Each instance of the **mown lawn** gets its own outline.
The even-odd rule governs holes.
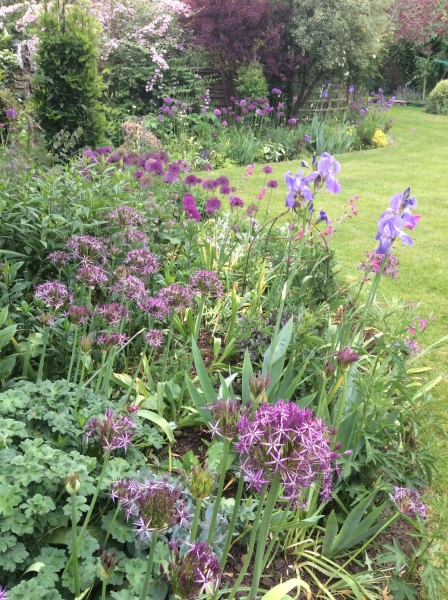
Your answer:
[[[324,208],[332,220],[337,220],[350,197],[359,195],[358,216],[345,222],[332,237],[343,280],[348,283],[356,281],[359,277],[358,264],[367,251],[375,248],[376,220],[387,207],[390,196],[410,186],[412,195],[417,196],[418,208],[415,212],[422,215],[418,228],[411,233],[416,245],[407,248],[398,241],[395,253],[400,260],[399,279],[383,279],[380,289],[387,299],[398,299],[420,304],[418,311],[422,318],[432,314],[437,318],[421,338],[421,342],[427,346],[448,333],[448,117],[425,114],[420,108],[394,107],[389,114],[393,122],[390,134],[396,142],[385,148],[347,154],[338,157],[342,167],[339,179],[342,185],[342,192],[336,196],[321,191],[316,201],[316,209]],[[443,380],[433,391],[436,401],[432,407],[437,422],[448,427],[446,416],[448,411],[448,342],[427,357],[426,364],[434,368],[433,376],[441,373]],[[434,442],[433,450],[439,458],[439,471],[433,491],[434,496],[448,497],[448,459],[446,441],[435,436],[429,425],[426,437]],[[274,172],[267,177],[279,180],[279,189],[274,191],[269,213],[274,216],[284,210],[285,189],[283,175],[288,169],[295,173],[301,164],[296,162],[272,164]],[[254,201],[265,180],[261,165],[257,165],[253,176],[243,183],[240,194],[247,204]],[[240,180],[244,169],[240,167],[224,171],[235,184]],[[269,192],[260,207],[262,216]]]

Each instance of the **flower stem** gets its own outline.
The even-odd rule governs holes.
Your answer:
[[[71,358],[69,366],[69,368],[66,380],[68,384],[70,381],[71,375],[73,368],[75,355],[77,348],[77,343],[79,331],[79,327],[75,327],[72,350]]]
[[[227,462],[230,448],[230,440],[224,437],[224,445],[223,454],[221,459],[219,468],[221,472],[215,501],[213,509],[212,518],[210,524],[208,536],[207,541],[208,544],[211,544],[216,523],[222,495],[224,485],[227,466]]]
[[[225,544],[223,552],[221,559],[221,570],[223,570],[226,562],[228,553],[230,549],[233,537],[233,535],[238,515],[240,502],[241,500],[244,483],[242,476],[239,479],[235,501],[234,508],[229,526]]]
[[[199,520],[202,503],[202,499],[196,499],[196,504],[193,523],[190,535],[190,543],[193,543],[196,537]]]
[[[169,323],[169,328],[167,342],[165,347],[164,356],[164,361],[160,381],[162,382],[166,380],[166,375],[168,356],[171,344],[172,332],[174,316],[174,311],[172,308],[170,312]]]
[[[333,421],[333,427],[338,428],[340,424],[344,408],[345,408],[347,394],[348,378],[348,371],[345,370],[343,374],[343,387],[342,396],[339,401],[338,406],[338,410],[337,417],[336,421]]]
[[[110,523],[109,528],[107,532],[106,537],[104,541],[103,547],[106,547],[106,544],[110,535],[111,531],[122,505],[120,500],[117,505],[117,507],[113,517]]]
[[[103,579],[102,586],[101,600],[106,600],[106,594],[107,582],[107,578]]]
[[[80,579],[79,575],[78,554],[77,522],[76,499],[76,495],[74,492],[71,496],[72,522],[72,547],[73,567],[73,574],[75,589],[75,593],[76,597],[80,597]]]
[[[43,339],[43,345],[39,364],[37,377],[37,381],[41,381],[42,380],[44,365],[46,351],[48,340],[48,330],[46,329],[44,330]]]
[[[151,580],[152,574],[152,569],[157,539],[157,535],[156,532],[153,532],[151,538],[151,543],[150,550],[148,555],[147,564],[147,568],[144,582],[140,593],[139,600],[146,600],[149,586]]]
[[[97,395],[99,392],[100,386],[101,384],[102,374],[104,366],[106,356],[106,352],[102,352],[102,355],[100,368],[98,372],[98,378],[96,383],[95,392]]]
[[[145,344],[144,348],[143,348],[139,362],[134,374],[133,378],[129,386],[125,396],[124,400],[126,403],[130,395],[132,389],[134,389],[135,384],[143,362],[144,358],[146,355],[148,344]],[[136,398],[138,394],[137,390],[136,389]]]

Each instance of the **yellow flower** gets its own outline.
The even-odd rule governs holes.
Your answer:
[[[378,129],[375,133],[372,139],[373,144],[377,147],[383,147],[387,146],[387,137],[385,133],[382,130]]]

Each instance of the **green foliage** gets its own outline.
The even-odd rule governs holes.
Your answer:
[[[11,87],[14,81],[14,70],[18,67],[18,63],[17,56],[12,52],[6,49],[0,49],[0,89],[5,88]],[[4,116],[0,114],[0,116]]]
[[[262,98],[266,98],[268,94],[268,84],[264,75],[262,66],[258,61],[253,61],[246,65],[242,65],[237,69],[235,82],[236,88],[241,98],[251,97],[255,99]]]
[[[431,113],[444,115],[448,115],[448,80],[441,80],[435,87],[431,92],[428,97],[426,107],[426,111]]]
[[[50,150],[59,151],[59,145],[55,143],[55,136],[65,129],[71,135],[81,126],[82,132],[73,147],[77,149],[88,145],[93,146],[98,145],[103,136],[105,123],[101,102],[101,94],[104,86],[97,72],[98,44],[98,36],[99,26],[91,14],[88,6],[80,3],[68,7],[64,4],[60,14],[55,7],[42,14],[39,28],[40,42],[36,58],[37,70],[34,81],[33,101],[37,118],[44,130],[47,144]]]

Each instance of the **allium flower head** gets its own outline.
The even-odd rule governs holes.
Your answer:
[[[145,224],[143,218],[134,207],[129,206],[125,205],[121,205],[114,209],[109,215],[109,220],[111,224],[114,224],[120,227],[134,227]]]
[[[278,186],[278,182],[275,180],[269,180],[267,183],[267,187],[269,188],[276,189]]]
[[[218,274],[213,271],[201,270],[191,275],[189,286],[195,293],[209,297],[213,297],[217,299],[222,297],[223,293],[223,286],[219,279]]]
[[[321,495],[324,500],[331,496],[333,475],[339,471],[336,461],[339,455],[337,451],[333,449],[334,435],[325,425],[323,421],[315,417],[311,410],[301,408],[292,402],[280,400],[275,404],[261,404],[252,421],[247,417],[241,419],[238,425],[239,439],[234,445],[240,454],[240,462],[244,479],[258,492],[278,474],[283,488],[283,498],[299,502],[302,491],[309,488],[313,483],[321,484]]]
[[[123,318],[125,321],[129,321],[129,313],[128,308],[116,302],[96,305],[94,313],[96,317],[97,315],[102,320],[111,325],[118,325]]]
[[[144,339],[147,344],[151,347],[156,348],[162,348],[164,344],[164,336],[162,331],[154,329],[152,329],[144,334]]]
[[[188,472],[180,472],[183,481],[190,494],[196,499],[201,500],[209,497],[212,493],[215,486],[215,475],[208,469],[206,465],[204,467],[198,464],[193,466]]]
[[[79,341],[79,345],[80,349],[83,354],[89,354],[91,351],[94,341],[91,337],[86,336],[82,336]]]
[[[206,204],[205,213],[210,216],[214,214],[215,212],[221,208],[221,201],[216,197],[211,197],[207,199]]]
[[[107,255],[107,247],[103,240],[92,236],[74,236],[68,240],[66,247],[70,250],[74,257],[85,262],[90,262],[95,261],[104,262]]]
[[[70,262],[70,256],[67,252],[61,251],[56,251],[48,255],[48,260],[59,270],[61,270],[64,266]]]
[[[85,324],[90,314],[90,308],[84,305],[76,306],[78,305],[70,305],[64,314],[72,324],[76,326],[80,326]]]
[[[106,271],[101,267],[91,264],[85,266],[78,269],[76,277],[82,283],[88,287],[92,289],[97,286],[105,286],[108,282],[108,275]]]
[[[16,118],[17,114],[17,112],[13,109],[12,108],[6,110],[5,113],[8,118],[12,120]]]
[[[193,295],[193,289],[188,285],[176,284],[172,283],[167,287],[160,290],[157,295],[157,298],[164,300],[170,309],[179,310],[185,309],[191,306]]]
[[[72,301],[72,294],[70,294],[66,286],[56,281],[46,282],[41,284],[35,285],[35,300],[41,300],[47,306],[57,309],[61,307],[64,303]]]
[[[250,218],[251,218],[255,217],[258,212],[258,208],[256,204],[252,203],[246,210],[246,215]]]
[[[153,318],[159,320],[163,320],[169,315],[170,309],[165,299],[160,297],[143,297],[137,304],[139,309],[143,311]]]
[[[145,295],[146,291],[146,287],[144,282],[137,277],[132,275],[128,275],[115,283],[111,288],[112,292],[119,295],[123,294],[126,299],[137,301],[141,299]]]
[[[217,181],[217,180],[212,179],[208,178],[202,180],[200,185],[204,190],[208,190],[211,191],[215,189],[220,185]]]
[[[194,174],[190,174],[185,177],[184,182],[185,185],[194,186],[200,184],[202,180],[199,178]]]
[[[209,422],[209,426],[212,433],[213,437],[217,434],[224,438],[231,440],[238,435],[238,430],[237,426],[242,417],[249,417],[251,412],[251,408],[249,405],[245,406],[242,405],[241,401],[228,399],[229,400],[221,400],[207,407],[211,414],[214,421],[214,425]]]
[[[110,348],[115,347],[120,347],[125,345],[128,341],[127,335],[118,333],[101,333],[96,339],[96,344],[101,347],[102,352],[106,353]]]
[[[232,210],[234,208],[241,207],[241,209],[244,205],[244,203],[242,199],[236,196],[233,195],[229,197],[230,208],[231,206]]]
[[[266,377],[262,375],[261,371],[255,376],[252,375],[249,379],[250,394],[252,403],[257,404],[268,401],[267,394],[267,390],[270,384],[271,378],[269,374]]]
[[[100,546],[99,550],[100,556],[100,575],[102,579],[108,579],[120,562],[120,559],[117,559],[117,552],[113,551],[109,552],[105,550]]]
[[[269,165],[265,165],[262,170],[266,174],[271,174],[273,171],[272,167]]]
[[[56,315],[52,313],[43,313],[39,315],[36,318],[42,325],[50,327],[54,326],[56,322]]]
[[[125,233],[124,240],[126,244],[132,245],[138,243],[144,246],[148,244],[146,234],[142,231],[138,229],[132,228],[126,228]]]
[[[349,368],[352,363],[357,362],[361,357],[349,347],[347,347],[338,351],[337,356],[337,361],[339,365],[343,370]]]
[[[102,446],[105,452],[109,452],[118,449],[124,449],[125,452],[131,444],[132,439],[137,429],[135,422],[128,415],[117,415],[110,409],[106,409],[104,418],[96,417],[90,419],[86,426],[86,438],[94,441]]]
[[[0,600],[7,600],[7,588],[0,586]]]
[[[154,254],[145,248],[139,249],[131,250],[126,257],[125,262],[129,267],[131,271],[141,274],[146,274],[146,275],[155,273],[159,268],[159,264]]]
[[[411,489],[396,487],[394,487],[394,493],[389,495],[390,499],[394,502],[402,513],[414,517],[418,515],[423,518],[427,518],[427,507],[423,502],[419,493],[415,489]]]
[[[221,574],[219,562],[212,552],[210,547],[203,541],[193,543],[185,554],[181,555],[177,547],[176,542],[170,542],[169,547],[171,558],[168,564],[168,574],[161,565],[162,575],[165,581],[170,583],[174,596],[182,600],[195,600],[204,594],[211,595],[218,588]]]

